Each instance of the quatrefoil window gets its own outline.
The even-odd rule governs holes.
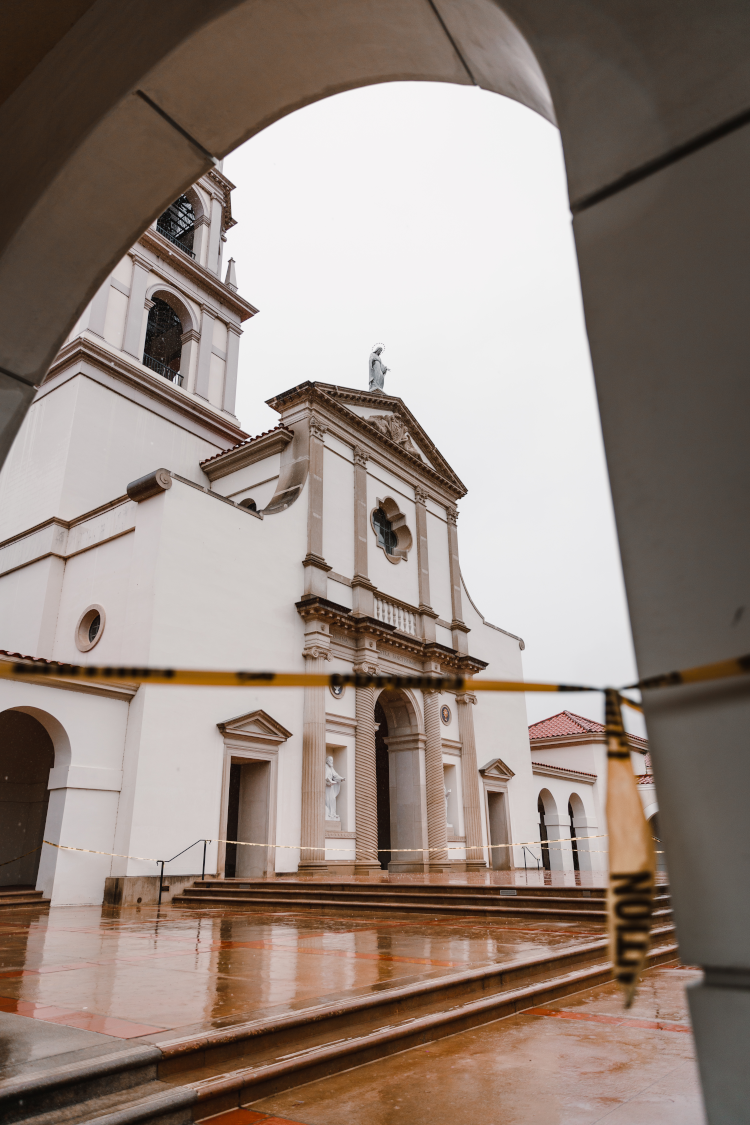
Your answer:
[[[406,524],[406,516],[400,511],[396,502],[390,496],[383,499],[377,498],[377,506],[371,513],[371,524],[376,537],[377,543],[391,563],[396,564],[408,558],[408,553],[412,546],[412,536]]]

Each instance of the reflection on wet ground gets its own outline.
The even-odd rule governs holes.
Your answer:
[[[458,1121],[479,1125],[589,1125],[706,1125],[686,1004],[685,985],[702,977],[699,971],[666,967],[644,973],[633,1008],[624,1012],[621,994],[614,983],[600,986],[480,1027],[254,1102],[250,1107],[213,1117],[210,1125],[351,1125],[454,1125]]]
[[[157,1041],[265,1015],[270,1016],[479,966],[530,957],[602,936],[601,926],[580,922],[531,922],[522,918],[495,923],[461,918],[397,916],[331,918],[310,913],[253,913],[215,909],[187,910],[175,906],[145,907],[118,909],[94,907],[53,907],[46,913],[24,910],[4,912],[0,921],[0,1010],[121,1038]]]

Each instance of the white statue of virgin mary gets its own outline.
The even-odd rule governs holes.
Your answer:
[[[382,361],[381,356],[384,349],[384,345],[380,343],[374,345],[369,358],[369,391],[384,391],[384,378],[389,369]]]

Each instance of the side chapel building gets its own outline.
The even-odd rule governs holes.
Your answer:
[[[208,173],[146,231],[93,298],[51,367],[0,476],[0,660],[19,652],[59,662],[411,674],[462,672],[465,677],[522,678],[522,640],[486,621],[469,596],[460,574],[457,504],[467,490],[403,401],[389,394],[306,380],[270,399],[279,425],[255,438],[243,432],[234,413],[240,334],[257,310],[238,294],[233,263],[221,264],[233,186],[218,167]],[[487,845],[537,839],[537,800],[523,696],[402,690],[210,688],[83,684],[58,675],[38,683],[0,682],[0,860],[12,859],[47,841],[102,852],[88,855],[47,846],[0,870],[0,884],[35,884],[57,903],[101,903],[106,877],[155,875],[155,861],[208,836],[207,872],[243,877],[288,872],[438,871],[524,865],[521,848],[488,850]],[[325,799],[327,756],[341,780],[333,817]],[[199,848],[187,852],[167,870],[172,876],[200,871]],[[233,838],[264,845],[250,849],[220,842]]]

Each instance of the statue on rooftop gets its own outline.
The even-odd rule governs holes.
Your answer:
[[[376,343],[373,347],[369,359],[369,390],[372,392],[382,392],[384,389],[384,378],[389,369],[382,361],[381,356],[385,346],[381,343]]]

